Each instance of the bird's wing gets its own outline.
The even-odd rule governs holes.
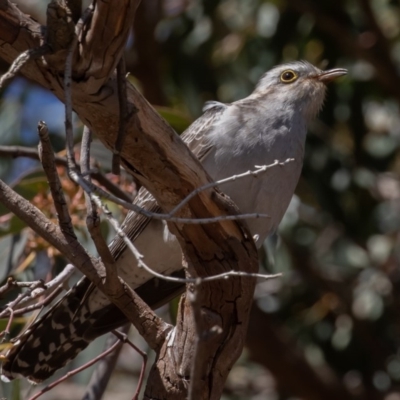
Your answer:
[[[132,241],[133,241],[140,235],[150,222],[150,220],[147,216],[131,211],[126,217],[121,227],[127,237]],[[134,204],[149,212],[156,213],[160,213],[161,209],[152,195],[143,186],[139,191],[134,203]],[[110,250],[115,260],[117,260],[124,251],[127,246],[121,237],[117,235],[110,244]]]
[[[211,148],[211,145],[208,134],[219,120],[224,112],[229,106],[229,105],[214,101],[206,102],[203,108],[203,115],[193,122],[182,135],[181,137],[192,152],[200,161],[202,161]]]

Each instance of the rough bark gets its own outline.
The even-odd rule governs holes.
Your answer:
[[[122,0],[117,2],[96,1],[93,17],[85,27],[73,68],[72,100],[74,109],[81,119],[108,148],[112,149],[116,139],[119,113],[114,69],[121,55],[139,0]],[[171,210],[179,201],[196,188],[208,182],[209,178],[198,162],[168,124],[162,119],[132,85],[128,85],[128,105],[139,110],[129,122],[121,157],[124,167],[150,191],[164,210]],[[254,281],[249,278],[237,278],[202,284],[199,301],[207,326],[218,325],[222,333],[210,336],[203,348],[207,362],[200,374],[204,384],[201,392],[197,394],[197,399],[219,399],[229,370],[241,352],[246,331],[254,286]],[[170,225],[170,230],[177,236],[192,275],[203,276],[234,270],[254,272],[257,268],[257,255],[253,241],[239,222],[226,221],[207,225]],[[190,366],[193,362],[189,349],[195,341],[192,310],[184,299],[180,309],[175,340],[164,345],[154,366],[147,386],[145,398],[170,399],[184,399],[187,395],[187,380],[190,376]],[[40,46],[43,42],[41,26],[22,13],[7,0],[0,0],[0,57],[11,63],[22,51]],[[58,66],[65,56],[62,51],[46,63],[42,58],[30,62],[21,70],[25,76],[50,90],[63,101],[62,74]],[[223,215],[232,210],[232,204],[222,195],[215,191],[206,191],[197,196],[179,212],[179,216],[201,218]]]

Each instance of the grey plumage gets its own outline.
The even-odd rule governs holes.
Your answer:
[[[305,62],[294,62],[276,67],[265,74],[260,80],[253,93],[245,99],[229,104],[210,102],[205,105],[204,114],[189,127],[182,137],[191,150],[200,160],[213,179],[217,180],[253,169],[258,165],[264,165],[294,157],[294,161],[283,167],[273,168],[258,178],[250,177],[224,185],[221,189],[233,199],[243,213],[262,213],[270,215],[269,219],[254,219],[247,221],[251,233],[257,238],[256,244],[259,248],[267,236],[276,230],[287,208],[298,181],[302,166],[307,125],[317,114],[323,103],[325,92],[325,83],[347,72],[341,68],[324,72]],[[84,277],[74,288],[25,333],[7,355],[8,360],[4,363],[2,374],[10,380],[23,375],[36,383],[46,379],[78,354],[94,338],[120,325],[125,321],[123,316],[93,284]],[[169,274],[181,269],[181,257],[179,245],[164,223],[156,220],[151,220],[131,212],[123,223],[123,229],[145,257],[145,262],[160,273]],[[119,273],[133,288],[138,288],[152,277],[146,272],[138,267],[133,255],[127,251],[121,238],[117,237],[109,246],[115,258]],[[153,197],[142,187],[136,201],[138,205],[154,212],[161,211]]]

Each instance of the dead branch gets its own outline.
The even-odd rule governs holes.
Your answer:
[[[115,330],[111,332],[124,343],[126,343],[131,347],[138,353],[140,354],[143,359],[143,361],[136,391],[133,397],[133,400],[138,400],[138,397],[143,383],[145,370],[146,369],[147,361],[147,355],[144,351],[140,350],[136,345],[129,340],[126,334]]]
[[[86,224],[97,251],[106,267],[106,273],[112,274],[106,278],[111,282],[116,282],[117,278],[117,272],[114,263],[114,258],[111,253],[105,240],[102,235],[100,227],[100,218],[97,212],[97,207],[95,203],[91,198],[90,195],[85,192],[86,206],[87,209]],[[88,175],[90,168],[90,155],[91,131],[85,126],[82,138],[81,153],[81,158],[80,158],[82,174]]]
[[[6,293],[10,288],[21,287],[26,287],[29,289],[28,296],[20,301],[13,309],[15,315],[21,315],[27,312],[41,307],[48,302],[55,297],[54,292],[60,293],[66,285],[67,281],[75,270],[75,268],[72,264],[68,264],[56,277],[49,282],[45,283],[41,281],[31,282],[18,282],[11,277],[7,279],[7,283],[0,289],[1,293]],[[12,307],[12,303],[8,303],[6,309],[2,311],[0,313],[0,318],[5,318],[11,315],[7,312],[7,308]],[[37,297],[46,295],[45,299],[39,302],[37,301]],[[33,302],[33,306],[29,306],[32,304]]]
[[[64,235],[70,236],[76,240],[76,238],[72,224],[62,186],[56,168],[53,150],[50,141],[46,124],[42,120],[38,125],[38,130],[40,141],[39,150],[39,154],[43,169],[47,177],[54,204],[55,206],[60,227]]]

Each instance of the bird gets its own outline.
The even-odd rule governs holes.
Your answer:
[[[294,159],[289,163],[271,168],[256,178],[250,176],[224,184],[220,189],[235,202],[241,212],[267,214],[269,218],[250,219],[246,221],[256,245],[259,249],[267,237],[276,231],[293,195],[301,173],[307,130],[309,125],[316,117],[324,102],[327,83],[346,74],[346,69],[340,68],[322,70],[305,61],[295,61],[274,67],[262,75],[253,92],[246,98],[227,104],[214,101],[206,103],[201,116],[191,124],[181,137],[214,181],[252,170],[257,166],[271,164],[276,160]],[[84,277],[39,319],[20,335],[4,358],[1,374],[2,379],[7,381],[23,376],[33,383],[38,383],[50,377],[54,372],[68,363],[93,340],[99,336],[126,323],[126,318],[88,278]],[[182,268],[181,251],[175,236],[169,232],[167,224],[162,221],[148,218],[135,212],[129,212],[121,228],[145,258],[145,262],[159,273],[167,275],[179,273]],[[181,290],[181,286],[165,282],[156,290],[151,287],[152,275],[137,267],[137,261],[118,234],[109,246],[120,276],[152,306],[156,307],[164,303]],[[135,201],[137,205],[151,212],[162,212],[152,195],[142,186]]]

